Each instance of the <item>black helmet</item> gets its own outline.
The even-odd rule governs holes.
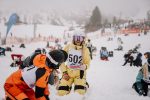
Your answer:
[[[67,51],[61,50],[54,50],[50,52],[49,53],[49,54],[53,59],[54,60],[59,63],[61,63],[65,61],[66,61],[66,60],[68,56],[69,55],[65,52]]]
[[[144,55],[147,55],[148,60],[150,57],[150,52],[145,52]]]
[[[67,60],[68,56],[67,52],[63,50],[59,50],[62,52],[63,52],[64,56],[64,62]]]
[[[88,43],[89,42],[92,40],[88,39]]]
[[[40,54],[41,54],[41,49],[39,48],[38,47],[35,51],[35,53]]]
[[[150,66],[150,59],[147,59],[147,62]]]
[[[54,50],[48,53],[48,66],[54,68],[54,69],[58,69],[61,64],[62,63],[66,61],[68,57],[68,54],[63,50]]]

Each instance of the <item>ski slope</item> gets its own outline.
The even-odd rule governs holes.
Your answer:
[[[143,53],[147,51],[150,51],[150,45],[149,47],[150,39],[150,32],[147,36],[141,35],[140,37],[136,35],[132,35],[126,36],[121,35],[118,37],[121,37],[124,43],[123,45],[125,50],[121,51],[114,51],[114,57],[110,58],[109,57],[109,61],[101,61],[99,57],[99,51],[101,46],[106,46],[109,51],[114,49],[117,48],[117,37],[119,36],[113,37],[114,41],[107,41],[107,37],[102,37],[98,39],[92,40],[92,43],[96,46],[98,50],[96,54],[91,62],[90,68],[88,69],[87,76],[87,80],[90,86],[90,87],[86,95],[83,97],[79,95],[73,91],[68,95],[66,96],[60,97],[56,95],[56,91],[54,86],[50,86],[51,95],[50,96],[51,100],[102,100],[149,100],[150,98],[150,97],[146,97],[140,96],[132,89],[132,85],[135,81],[136,76],[138,72],[139,68],[135,67],[131,67],[128,65],[124,66],[120,66],[124,63],[123,55],[130,49],[135,48],[133,47],[139,43],[141,44],[141,48],[138,50]],[[33,43],[26,45],[26,49],[19,48],[19,46],[15,45],[14,49],[13,47],[13,52],[6,52],[6,56],[0,56],[0,74],[1,72],[0,79],[0,100],[4,97],[4,93],[3,86],[4,83],[6,78],[13,72],[18,69],[16,68],[10,68],[11,59],[10,57],[11,53],[21,53],[27,56],[32,53],[34,49],[41,47],[45,47],[47,43],[43,42],[39,42],[37,43]],[[150,96],[150,91],[149,94]]]

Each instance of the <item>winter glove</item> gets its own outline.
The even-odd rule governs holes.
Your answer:
[[[143,90],[139,90],[138,94],[139,92],[139,95],[142,95],[143,94]]]
[[[46,100],[50,100],[49,96],[47,95],[45,95]]]
[[[11,67],[15,67],[15,63],[11,63],[10,67],[11,65]]]
[[[54,76],[54,85],[57,85],[59,82],[59,76]]]
[[[54,76],[54,85],[57,85],[59,81],[59,77],[58,74],[60,73],[56,68],[53,72]]]
[[[147,83],[149,83],[150,82],[149,77],[147,77],[143,80]]]
[[[67,72],[63,72],[63,74],[62,78],[66,80],[67,82],[70,78],[70,77]]]

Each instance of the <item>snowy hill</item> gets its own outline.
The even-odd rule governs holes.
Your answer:
[[[133,47],[139,43],[141,44],[141,48],[138,50],[143,53],[150,50],[150,47],[148,43],[150,43],[150,32],[147,36],[141,35],[140,37],[136,35],[122,36],[124,35],[113,37],[114,41],[107,41],[108,37],[100,37],[102,38],[92,40],[92,43],[96,46],[98,50],[96,54],[96,55],[91,62],[91,65],[89,71],[88,69],[87,78],[88,83],[89,81],[90,86],[89,90],[87,94],[84,98],[80,96],[72,91],[69,95],[62,97],[56,96],[56,92],[55,87],[51,86],[50,85],[51,97],[50,95],[51,100],[102,100],[149,100],[150,98],[150,97],[146,97],[140,96],[132,89],[132,85],[135,81],[135,78],[138,72],[139,68],[135,67],[131,67],[127,65],[125,66],[121,66],[124,62],[123,56],[128,50],[133,48]],[[3,86],[4,83],[6,78],[13,72],[18,68],[10,68],[11,59],[10,56],[11,53],[21,53],[27,56],[28,55],[35,49],[38,47],[45,47],[47,43],[42,42],[38,42],[36,43],[31,43],[26,46],[28,47],[24,49],[20,49],[17,45],[13,48],[13,52],[7,52],[5,58],[4,56],[0,56],[0,74],[1,72],[0,79],[0,91],[1,89],[0,95],[0,99],[4,97],[4,93]],[[109,50],[113,50],[118,47],[117,46],[117,37],[121,37],[124,43],[123,45],[125,50],[121,51],[114,51],[114,56],[113,58],[109,58],[109,61],[101,61],[99,57],[99,51],[101,46],[106,46]]]
[[[36,35],[37,38],[39,34],[42,36],[48,36],[52,35],[57,37],[62,38],[63,36],[64,31],[68,30],[68,27],[66,26],[59,26],[44,24],[46,25],[39,25],[39,23],[36,27],[36,33],[35,31]],[[9,35],[8,33],[8,37],[10,37],[10,33],[12,33],[13,36],[24,38],[29,38],[33,37],[34,33],[33,35],[34,31],[34,25],[14,25],[10,30]],[[4,37],[6,33],[6,29],[7,27],[2,24],[0,24],[0,27],[1,37]]]

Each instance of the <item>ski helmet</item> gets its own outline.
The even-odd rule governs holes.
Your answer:
[[[41,48],[37,48],[35,51],[35,53],[41,54]]]
[[[150,67],[150,59],[147,59],[147,62]]]
[[[75,44],[77,43],[75,42],[80,43],[81,46],[84,42],[85,38],[85,34],[81,31],[75,31],[73,37],[73,44],[77,45]]]
[[[145,55],[148,60],[150,57],[150,52],[146,52],[145,51],[144,55],[144,57]]]
[[[59,50],[62,52],[63,52],[64,56],[64,62],[67,60],[68,56],[67,52],[63,50]]]
[[[88,43],[89,42],[92,40],[88,39]]]
[[[58,69],[61,64],[61,63],[65,62],[68,57],[68,54],[63,50],[55,50],[51,51],[48,53],[48,57],[49,61],[48,62],[48,66],[53,68],[54,69]]]

